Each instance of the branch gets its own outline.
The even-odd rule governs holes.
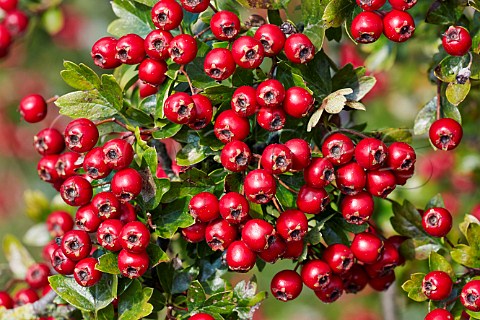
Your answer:
[[[383,313],[383,317],[381,317],[385,320],[397,320],[399,319],[398,314],[398,308],[397,304],[395,300],[397,295],[397,290],[395,285],[391,285],[389,289],[388,290],[381,293],[381,302]]]

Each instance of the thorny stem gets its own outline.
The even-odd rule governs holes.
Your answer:
[[[198,38],[202,35],[209,30],[210,30],[210,26],[208,26],[208,27],[202,30],[196,34],[195,33],[194,38]]]
[[[436,118],[438,121],[441,117],[440,110],[441,112],[441,81],[437,79],[437,83],[436,102]]]
[[[184,65],[182,65],[179,70],[186,78],[190,88],[192,94],[195,94],[196,92],[196,91],[187,72],[185,70]]]
[[[276,175],[273,176],[277,179],[278,183],[284,187],[291,192],[296,193],[294,194],[298,194],[298,191],[289,186]]]
[[[275,56],[271,58],[272,62],[272,65],[269,72],[267,76],[269,79],[273,79],[274,78],[274,74],[278,64],[278,61],[276,57]]]

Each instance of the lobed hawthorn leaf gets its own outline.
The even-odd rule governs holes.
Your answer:
[[[183,268],[179,270],[175,270],[172,285],[171,294],[179,294],[184,292],[188,290],[192,282],[198,277],[199,273],[199,268],[196,266],[192,266],[187,268]]]
[[[480,220],[476,217],[472,215],[468,214],[466,214],[464,218],[464,221],[459,224],[459,228],[463,235],[467,236],[467,231],[470,224],[473,223],[480,224]]]
[[[65,69],[60,72],[62,79],[70,86],[75,89],[80,90],[88,90],[99,89],[101,85],[101,81],[97,74],[89,67],[82,63],[78,65],[70,61],[64,61],[63,65]]]
[[[309,37],[312,41],[317,51],[321,50],[323,43],[325,35],[325,28],[324,24],[322,20],[322,16],[325,9],[328,4],[328,0],[301,0],[302,12],[302,19],[304,24],[304,28],[303,33]]]
[[[176,231],[180,228],[186,228],[194,223],[194,219],[189,213],[188,209],[189,199],[187,198],[182,198],[174,201],[165,206],[162,207],[160,212],[153,212],[153,220],[156,225],[156,233],[162,238],[168,239],[172,238]],[[191,192],[190,191],[189,195],[196,194]]]
[[[169,261],[169,257],[168,256],[158,245],[151,243],[147,246],[147,247],[146,251],[149,257],[150,263],[150,267],[154,267],[160,264],[160,263]]]
[[[153,294],[153,288],[145,287],[142,288],[142,285],[139,280],[135,279],[124,293],[120,295],[118,305],[118,320],[132,320],[141,319],[151,314],[153,310],[153,306],[148,302]]]
[[[115,0],[111,2],[113,11],[119,19],[113,21],[108,27],[107,31],[115,37],[120,37],[129,33],[134,33],[139,35],[144,38],[153,30],[153,24],[151,21],[151,8],[138,2],[134,2],[129,0]]]
[[[422,273],[415,273],[410,276],[410,280],[408,280],[402,285],[402,289],[408,293],[408,297],[413,300],[417,302],[422,302],[427,300],[428,299],[422,291],[422,283],[424,278],[426,274]]]
[[[212,295],[205,301],[204,306],[201,311],[209,314],[213,313],[220,314],[228,314],[232,313],[235,307],[235,304],[232,299],[233,297],[233,291],[227,291],[225,292],[220,292]]]
[[[386,143],[398,142],[402,142],[411,143],[412,141],[412,131],[411,129],[401,128],[385,128],[387,129],[382,129],[374,132],[381,134],[382,138],[382,141]]]
[[[171,182],[170,190],[165,194],[161,201],[164,203],[169,203],[177,199],[185,197],[191,197],[194,195],[203,191],[213,191],[214,187],[213,181],[209,178],[207,174],[195,168],[194,168],[180,175],[181,180],[183,181]]]
[[[463,244],[457,245],[451,252],[452,259],[462,265],[472,268],[480,268],[480,224],[472,223],[468,225],[466,232],[466,236],[469,246]]]
[[[340,27],[345,20],[351,15],[356,6],[355,1],[349,0],[331,0],[326,7],[322,17],[326,28],[336,27]]]
[[[460,18],[465,7],[466,1],[458,0],[446,1],[437,0],[432,3],[427,13],[425,21],[428,23],[442,25],[451,25],[456,23]]]
[[[456,276],[453,268],[449,262],[441,255],[435,252],[431,252],[430,254],[429,261],[429,270],[432,271],[442,271],[447,273],[452,279],[454,281],[456,280]]]

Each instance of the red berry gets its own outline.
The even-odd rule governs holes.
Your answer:
[[[198,313],[194,315],[189,317],[188,320],[216,320],[213,317],[208,314],[204,313]],[[187,0],[181,0],[184,1],[189,1]],[[208,0],[207,3],[209,3]]]
[[[82,206],[87,204],[91,200],[93,192],[91,184],[84,178],[80,176],[72,176],[63,182],[60,188],[60,194],[62,198],[68,205],[73,206]]]
[[[19,109],[21,115],[26,122],[32,123],[36,123],[42,121],[46,117],[47,113],[47,104],[44,98],[40,95],[36,94],[31,94],[33,95],[28,95],[23,98],[20,102]]]
[[[142,189],[142,176],[135,170],[131,168],[127,168],[119,171],[113,176],[111,183],[111,190],[120,201],[122,203],[128,202],[135,198],[135,197],[139,195]]]
[[[284,127],[286,120],[286,115],[283,109],[260,108],[257,115],[257,122],[259,126],[268,131],[272,132],[280,130]]]
[[[409,170],[403,171],[396,171],[394,172],[397,186],[398,185],[405,185],[408,180],[413,176],[415,171],[415,167],[413,165]]]
[[[182,7],[187,11],[194,13],[200,13],[204,11],[209,7],[210,1],[208,0],[180,0]]]
[[[235,172],[241,172],[246,170],[251,159],[251,152],[247,144],[241,141],[231,141],[226,144],[222,150],[220,157],[222,165],[228,170]]]
[[[332,164],[328,159],[324,158],[313,158],[310,165],[304,170],[304,179],[306,184],[311,187],[318,188],[322,188],[328,185],[335,179],[335,175],[334,168]]]
[[[102,276],[102,272],[94,268],[98,262],[96,258],[90,257],[78,261],[76,265],[74,271],[74,278],[78,284],[84,287],[89,287],[94,285],[99,282]]]
[[[120,243],[123,249],[135,253],[140,253],[145,251],[147,247],[150,242],[150,232],[146,226],[142,222],[138,221],[134,221],[126,224],[122,229],[120,236]]]
[[[205,240],[205,232],[207,224],[207,223],[197,222],[196,223],[186,228],[181,229],[182,236],[183,236],[185,240],[191,243],[197,243],[202,241]]]
[[[53,128],[48,128],[41,130],[38,134],[34,136],[34,146],[36,150],[39,154],[44,155],[58,154],[62,152],[65,147],[64,138],[62,134],[57,130]]]
[[[429,130],[429,137],[432,144],[437,148],[445,151],[455,149],[460,142],[463,136],[463,130],[461,125],[456,121],[450,118],[441,118],[443,119],[436,120],[431,126]]]
[[[226,79],[230,77],[234,72],[236,68],[235,61],[232,54],[230,50],[223,48],[213,48],[206,56],[204,62],[204,70],[207,75],[213,79],[217,81],[221,81]]]
[[[389,0],[389,2],[393,9],[404,11],[411,9],[417,2],[417,0]]]
[[[195,94],[191,96],[191,97],[194,102],[195,108],[195,118],[187,124],[191,129],[198,130],[205,128],[211,122],[213,115],[213,107],[210,99],[203,95],[199,94]]]
[[[256,253],[249,249],[246,244],[242,241],[234,241],[229,247],[226,254],[225,258],[228,266],[230,270],[241,272],[246,272],[253,268],[256,262]]]
[[[86,257],[90,254],[91,248],[92,247],[90,238],[87,232],[80,230],[71,230],[66,232],[62,239],[61,248],[66,257],[74,261],[78,261]]]
[[[38,295],[33,289],[29,288],[23,288],[25,289],[20,289],[15,295],[13,298],[15,307],[19,307],[24,305],[33,303],[38,300],[39,300],[39,296]]]
[[[366,184],[367,180],[367,176],[364,170],[358,163],[354,162],[350,162],[338,168],[336,172],[336,180],[337,188],[344,194],[349,195],[353,195],[357,194],[362,191]]]
[[[247,221],[245,225],[242,230],[242,241],[252,250],[256,252],[260,252],[268,249],[270,245],[274,242],[275,238],[275,230],[273,226],[265,220],[259,219],[254,219]]]
[[[103,147],[104,159],[108,166],[115,170],[119,170],[128,167],[131,163],[134,156],[134,152],[131,144],[126,141],[122,139],[112,139],[106,143]]]
[[[303,241],[293,241],[286,243],[286,249],[282,257],[284,259],[297,259],[302,254],[304,249],[304,245]]]
[[[36,289],[38,289],[48,285],[48,277],[50,274],[50,269],[46,264],[42,263],[35,263],[28,268],[26,273],[25,280],[31,288]]]
[[[294,63],[306,63],[310,61],[314,58],[315,52],[315,48],[312,42],[307,36],[303,34],[298,33],[294,34],[287,38],[284,47],[285,54],[290,61]]]
[[[353,252],[350,248],[345,245],[341,244],[334,244],[327,247],[322,255],[322,259],[329,265],[333,272],[337,274],[341,274],[349,270],[353,265],[355,261]]]
[[[335,133],[328,136],[325,140],[322,145],[322,153],[324,157],[329,159],[334,165],[343,165],[348,163],[352,160],[354,153],[355,147],[352,140],[347,136],[341,133]]]
[[[424,320],[453,320],[454,318],[452,314],[448,311],[444,309],[435,309],[431,311],[426,315]]]
[[[153,86],[157,86],[161,84],[165,81],[166,77],[166,73],[168,69],[167,64],[163,61],[155,60],[147,58],[143,60],[140,64],[138,68],[138,75],[140,80],[144,82]]]
[[[260,41],[264,48],[265,56],[270,57],[276,56],[283,49],[286,39],[285,35],[279,27],[275,25],[271,24],[265,24],[260,26],[255,33],[254,38]]]
[[[112,69],[117,67],[121,65],[121,61],[116,58],[116,51],[117,39],[110,37],[103,37],[93,44],[91,51],[91,56],[95,64],[99,67],[105,69]]]
[[[368,221],[373,213],[374,207],[374,202],[372,196],[368,193],[363,191],[355,195],[349,195],[345,196],[340,205],[340,210],[343,216],[348,223],[357,224],[362,224]]]
[[[377,139],[373,138],[365,138],[360,141],[355,148],[355,158],[358,164],[364,168],[368,170],[375,170],[380,168],[386,160],[388,156],[388,149],[386,145],[381,141]]]
[[[53,239],[47,244],[43,247],[42,252],[42,257],[44,261],[52,263],[51,262],[51,261],[53,253],[59,246],[55,239]]]
[[[232,110],[225,110],[218,115],[215,121],[214,127],[214,131],[215,135],[221,142],[226,143],[236,140],[243,140],[249,135],[250,131],[250,125],[248,119],[239,116]]]
[[[287,172],[291,168],[292,160],[292,154],[289,148],[282,144],[271,144],[266,147],[262,154],[261,160],[261,164],[264,169],[268,172],[274,174],[279,174]]]
[[[365,44],[374,42],[379,39],[382,34],[383,30],[383,25],[382,18],[375,12],[365,11],[358,14],[353,20],[350,29],[352,36],[356,42]]]
[[[383,31],[385,36],[389,39],[395,42],[403,42],[407,40],[412,37],[415,30],[415,25],[414,21],[412,17],[409,13],[402,11],[396,10],[392,10],[386,14],[383,18]]]
[[[469,50],[472,45],[472,40],[470,35],[467,29],[463,27],[457,26],[450,26],[447,31],[443,34],[442,39],[442,44],[444,49],[449,55],[456,56],[462,56],[466,54]]]
[[[120,218],[119,216],[120,221],[125,224],[129,222],[136,221],[137,217],[135,209],[129,202],[125,202],[120,204]]]
[[[10,32],[6,26],[2,24],[0,24],[0,57],[5,57],[8,55],[12,41],[13,41],[12,36]]]
[[[78,153],[74,152],[65,152],[59,156],[57,161],[55,164],[55,168],[58,174],[61,179],[66,179],[72,176],[76,175],[76,171],[82,167],[83,160],[84,160],[82,156]]]
[[[110,219],[117,219],[120,215],[120,202],[112,192],[100,192],[93,197],[91,204],[98,213],[99,218],[103,220]]]
[[[231,48],[233,58],[237,65],[243,68],[248,69],[255,69],[260,66],[263,61],[264,57],[264,51],[263,46],[260,41],[252,37],[248,36],[242,36],[235,40],[232,45],[232,50]]]
[[[84,118],[80,118],[72,121],[66,127],[64,135],[66,144],[69,149],[75,152],[81,153],[89,151],[95,146],[97,142],[99,137],[99,133],[97,128],[95,124],[88,119]]]
[[[329,285],[332,276],[332,272],[328,264],[321,260],[315,259],[317,260],[311,260],[306,263],[303,267],[301,272],[301,276],[303,281],[305,285],[311,289],[316,291],[325,288]]]
[[[344,287],[345,292],[350,293],[356,293],[361,291],[365,288],[369,281],[368,276],[362,265],[358,264],[353,264],[353,266],[345,273],[341,275],[343,281]]]
[[[449,211],[443,208],[439,207],[435,207],[429,209],[423,213],[422,220],[422,225],[426,233],[432,236],[437,237],[442,237],[446,236],[452,227],[452,216]]]
[[[385,4],[386,0],[356,0],[357,5],[361,8],[366,11],[375,11],[379,9]]]
[[[99,211],[90,204],[80,207],[77,211],[75,217],[75,223],[78,229],[88,232],[96,232],[99,226],[102,221],[98,216],[97,212]]]
[[[151,11],[151,17],[154,24],[158,29],[168,31],[177,28],[180,24],[183,18],[183,11],[181,6],[175,1],[166,0],[162,0],[157,3],[153,7]]]
[[[19,0],[0,0],[0,9],[4,10],[5,12],[9,12],[17,8]]]
[[[379,291],[384,291],[388,289],[393,283],[395,280],[395,273],[391,270],[382,276],[371,278],[370,277],[369,284],[374,290]]]
[[[291,151],[292,155],[292,162],[291,171],[300,171],[306,168],[310,164],[311,160],[311,150],[310,146],[306,140],[298,138],[295,138],[285,142],[285,146]]]
[[[169,58],[168,48],[170,43],[173,38],[170,32],[156,29],[150,32],[146,37],[144,41],[144,49],[146,53],[151,59],[158,60],[165,60]]]
[[[274,177],[269,173],[265,170],[261,169],[257,169],[252,171],[248,173],[244,181],[244,192],[247,199],[252,202],[259,204],[266,204],[272,200],[276,193],[276,182]]]
[[[440,271],[432,271],[427,274],[424,278],[422,282],[422,292],[431,300],[437,301],[446,299],[450,294],[452,290],[453,283],[450,277],[446,272]]]
[[[297,198],[296,203],[299,210],[306,213],[311,214],[318,214],[326,209],[326,207],[330,202],[329,194],[322,188],[313,188],[305,185],[300,188]]]
[[[62,248],[58,247],[52,254],[51,258],[51,262],[54,269],[60,274],[65,275],[72,275],[76,264],[74,260],[68,258],[63,252]]]
[[[335,275],[332,275],[329,282],[327,286],[322,288],[321,289],[314,292],[315,294],[322,302],[327,303],[331,303],[337,300],[342,296],[344,289],[343,287],[343,283],[340,277]]]
[[[10,295],[6,292],[4,291],[0,291],[0,307],[3,307],[7,309],[12,309],[14,305],[14,302]]]
[[[385,198],[395,189],[396,185],[396,178],[392,171],[388,170],[376,170],[374,171],[369,171],[367,174],[367,180],[366,189],[371,195],[383,198]]]
[[[283,108],[286,113],[291,116],[295,118],[301,118],[307,116],[313,108],[315,100],[311,94],[305,89],[301,87],[291,87],[286,91],[285,95],[285,99],[283,103]]]
[[[72,216],[68,213],[64,211],[54,211],[48,215],[46,222],[47,229],[52,237],[59,237],[64,235],[68,231],[72,230],[74,226],[74,222]]]
[[[197,220],[201,222],[208,222],[213,220],[219,217],[219,202],[216,196],[211,193],[207,192],[201,192],[192,198],[189,203],[189,210],[191,215]]]
[[[167,119],[175,123],[180,124],[186,124],[195,120],[196,115],[196,111],[195,104],[191,96],[186,93],[182,92],[178,92],[166,98],[164,105],[164,112]]]
[[[370,278],[375,278],[382,277],[390,273],[394,268],[400,264],[401,260],[400,254],[396,248],[392,244],[387,241],[384,242],[384,247],[383,251],[380,256],[379,260],[371,264],[365,266],[366,271]]]
[[[242,86],[237,88],[233,94],[231,102],[231,107],[234,112],[240,116],[245,117],[251,116],[256,113],[259,107],[256,100],[256,89],[250,86]]]
[[[105,161],[105,156],[103,151],[103,147],[95,147],[86,154],[84,158],[83,164],[83,168],[88,176],[93,179],[101,179],[107,177],[110,173],[112,169]]]
[[[265,250],[258,253],[258,257],[265,261],[265,262],[274,264],[278,259],[282,258],[284,253],[286,250],[286,245],[285,241],[280,238],[279,236],[275,235],[273,240],[270,241],[271,243],[268,249],[269,250]]]
[[[60,180],[60,178],[56,169],[55,166],[58,160],[59,156],[57,155],[46,155],[38,162],[37,167],[37,172],[41,180],[46,181],[44,182],[54,183]]]
[[[480,311],[480,280],[472,280],[465,284],[461,291],[460,296],[460,301],[465,308],[471,311],[478,312]]]
[[[289,209],[280,214],[276,222],[276,229],[279,235],[288,242],[293,241],[301,241],[307,232],[308,230],[308,222],[307,218],[304,213],[298,210],[293,209]]]
[[[145,59],[146,55],[144,47],[144,39],[138,35],[131,33],[133,34],[128,34],[118,39],[116,46],[116,52],[117,50],[116,58],[125,64],[135,65],[141,63]]]
[[[123,276],[132,279],[140,277],[148,270],[149,264],[149,257],[145,251],[139,252],[141,253],[136,253],[130,252],[126,250],[121,250],[118,257],[118,266],[122,275]]]
[[[184,65],[189,63],[193,61],[196,57],[198,49],[196,41],[194,37],[188,34],[181,34],[174,37],[171,41],[169,45],[169,54],[171,59],[177,64]]]
[[[382,240],[378,236],[373,233],[364,232],[355,235],[350,247],[356,259],[361,262],[368,264],[375,263],[380,257],[383,250],[384,244]]]
[[[290,270],[284,270],[277,273],[272,279],[270,287],[272,293],[274,297],[281,301],[287,302],[285,301],[293,300],[299,296],[302,290],[303,286],[302,279],[298,273],[294,271]]]
[[[234,226],[230,225],[227,221],[220,218],[212,221],[208,224],[205,230],[205,239],[207,243],[214,251],[218,250],[223,251],[227,249],[233,241],[235,241],[237,237],[237,230]]]
[[[256,91],[257,102],[261,107],[276,108],[281,106],[285,98],[285,89],[283,85],[280,81],[273,79],[269,79],[260,83],[257,88]]]
[[[221,197],[219,204],[219,211],[223,219],[227,221],[232,224],[238,224],[246,221],[248,217],[249,209],[249,204],[247,200],[244,196],[239,193],[235,192],[230,192]]]
[[[387,163],[388,167],[392,170],[399,171],[407,171],[411,169],[414,165],[416,161],[416,154],[414,150],[411,146],[406,143],[400,142],[393,142],[388,148],[388,152]]]
[[[237,15],[232,12],[226,11],[219,11],[213,15],[210,22],[210,26],[211,30],[215,37],[219,40],[232,40],[237,36],[240,31],[241,26],[240,25],[240,21]]]

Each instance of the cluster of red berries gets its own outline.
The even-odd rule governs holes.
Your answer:
[[[0,3],[0,9],[3,13],[2,16],[2,20],[0,24],[0,59],[8,55],[11,46],[14,40],[25,32],[27,28],[29,23],[29,19],[27,15],[23,11],[18,8],[18,0],[2,0]]]
[[[350,30],[352,35],[356,42],[361,43],[372,43],[379,39],[382,33],[390,40],[396,42],[404,42],[413,36],[415,29],[415,25],[413,17],[406,11],[412,8],[418,2],[415,0],[389,0],[392,10],[386,13],[377,11],[384,5],[387,0],[356,0],[358,6],[364,10],[353,19]]]

